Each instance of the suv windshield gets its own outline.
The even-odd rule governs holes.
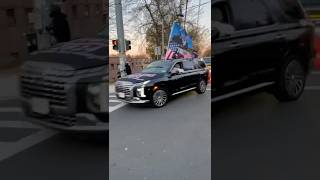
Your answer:
[[[144,73],[166,73],[171,67],[172,63],[169,61],[162,60],[160,61],[156,61],[150,64],[144,69],[141,71]]]

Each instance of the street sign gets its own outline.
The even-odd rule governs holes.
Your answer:
[[[158,46],[154,48],[156,49],[154,51],[155,55],[160,56],[161,54],[161,48],[162,47]]]

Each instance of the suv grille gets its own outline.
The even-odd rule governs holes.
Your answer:
[[[132,99],[133,95],[133,87],[134,87],[133,83],[129,82],[121,81],[119,81],[116,83],[115,90],[117,93],[121,92],[119,93],[124,93],[125,95],[125,99],[127,100]]]
[[[53,81],[53,77],[44,76],[40,74],[36,74],[35,73],[31,74],[23,74],[21,77],[21,90],[22,96],[27,97],[25,98],[38,97],[48,99],[50,103],[50,105],[57,106],[66,106],[67,104],[67,95],[65,87],[66,83],[60,79],[56,78]]]

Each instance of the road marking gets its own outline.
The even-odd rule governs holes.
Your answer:
[[[18,107],[7,107],[3,108],[0,108],[0,113],[4,113],[17,112],[23,112],[22,108]]]
[[[2,121],[1,119],[0,123],[0,127],[5,128],[22,128],[20,129],[27,128],[34,129],[38,129],[40,130],[36,132],[28,136],[27,136],[16,142],[0,142],[0,161],[7,159],[17,154],[18,153],[23,151],[47,139],[58,133],[55,131],[50,129],[46,129],[41,126],[36,125],[31,123],[27,121]]]
[[[259,89],[263,87],[264,87],[274,84],[274,82],[265,82],[267,83],[263,83],[253,86],[230,93],[216,97],[211,100],[211,102],[214,102],[229,98],[234,96],[242,94],[248,92]]]
[[[126,105],[128,104],[126,103],[121,102],[121,103],[115,106],[109,106],[109,113],[110,113],[125,106]]]
[[[7,159],[39,143],[51,137],[56,134],[57,134],[57,132],[52,130],[47,129],[43,129],[35,133],[24,138],[17,142],[5,143],[0,143],[0,150],[1,148],[0,155],[0,161]]]
[[[117,98],[116,97],[115,95],[109,95],[109,97],[113,98]]]
[[[117,100],[109,100],[109,102],[116,103],[121,103],[121,101]]]

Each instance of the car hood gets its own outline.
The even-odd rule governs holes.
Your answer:
[[[135,83],[139,83],[147,81],[152,80],[158,79],[164,76],[164,74],[154,73],[135,73],[137,74],[133,74],[123,78],[119,79],[119,81],[126,81],[131,82],[135,84]]]
[[[38,51],[30,55],[27,59],[27,61],[39,62],[48,64],[60,64],[64,66],[64,67],[68,67],[68,70],[77,70],[90,68],[98,66],[107,65],[107,49],[106,40],[99,38],[90,38],[92,39],[86,38],[88,39],[79,39],[64,43],[61,43],[51,48],[44,50]],[[32,63],[35,64],[37,63]]]

